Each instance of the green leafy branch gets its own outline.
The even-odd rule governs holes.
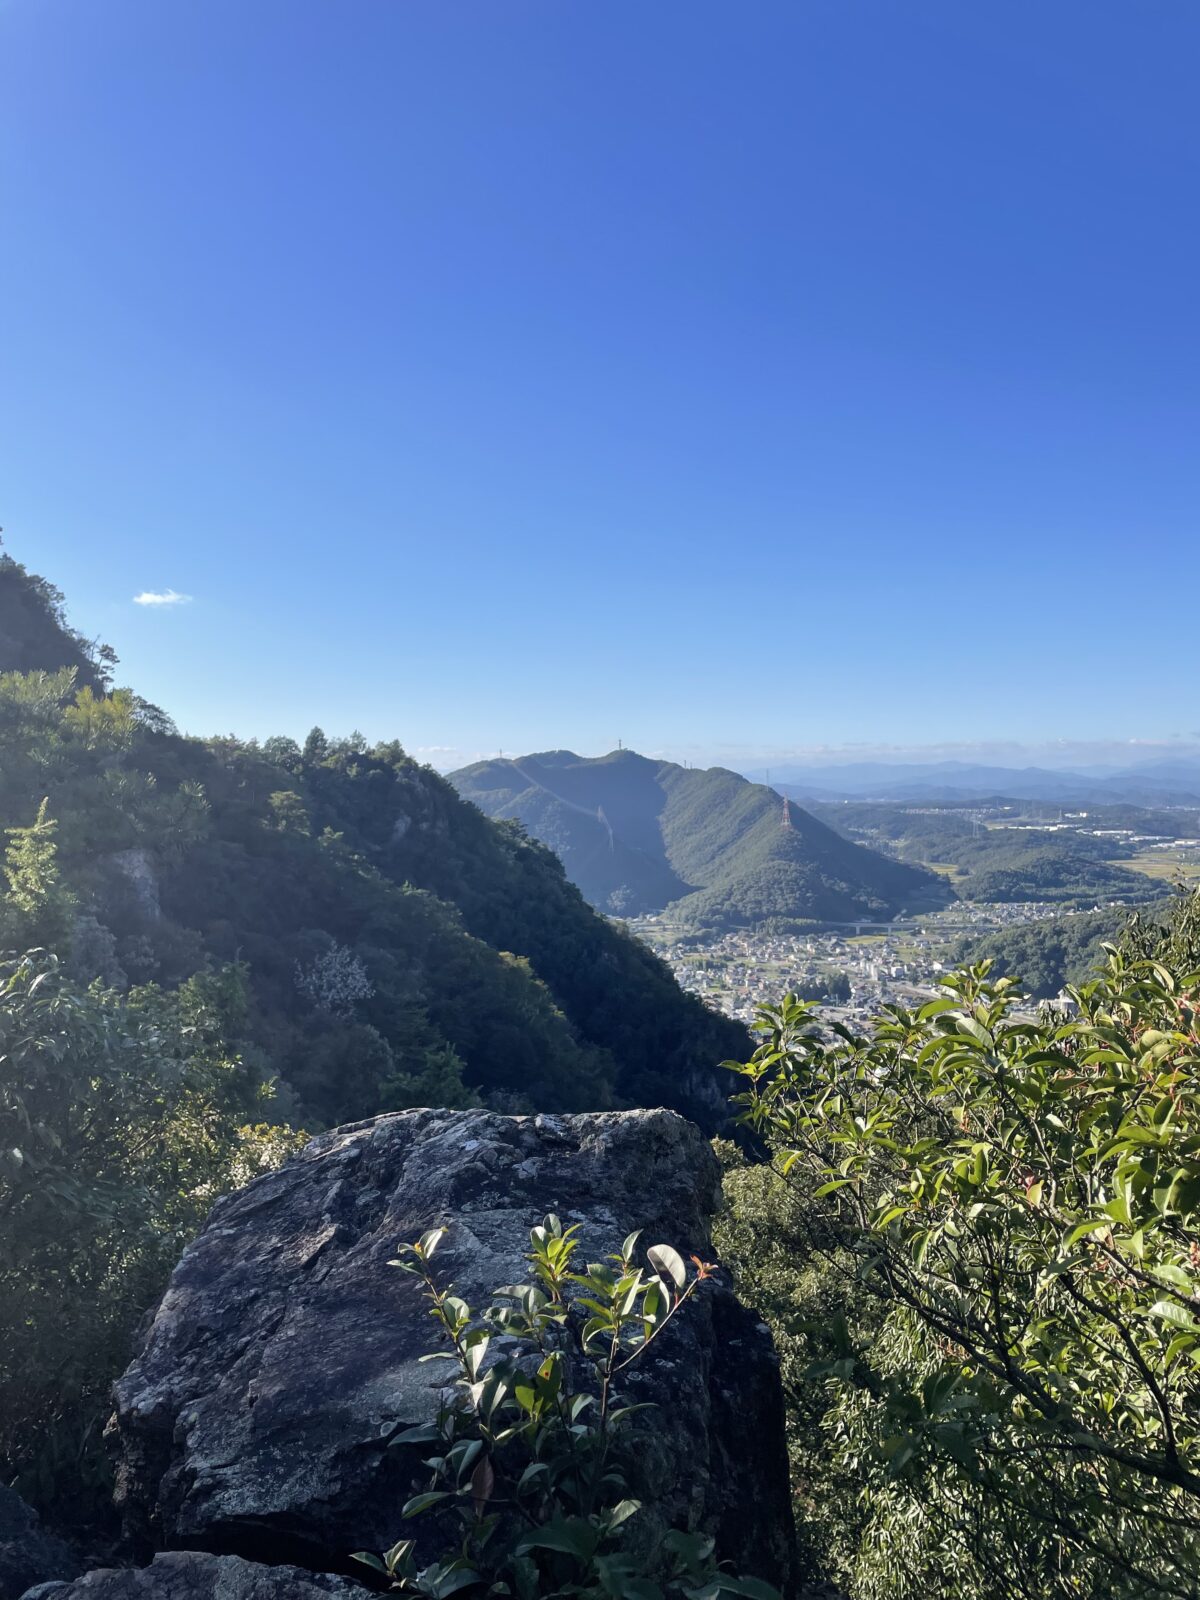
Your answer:
[[[420,1566],[415,1537],[402,1539],[381,1555],[357,1555],[399,1591],[436,1600],[469,1588],[525,1600],[544,1595],[608,1597],[612,1600],[717,1600],[723,1594],[778,1600],[769,1584],[727,1573],[716,1564],[712,1537],[684,1529],[669,1530],[650,1557],[630,1547],[624,1533],[643,1505],[629,1493],[628,1454],[632,1418],[647,1407],[620,1399],[616,1380],[645,1353],[716,1269],[696,1256],[689,1267],[670,1245],[649,1248],[644,1267],[635,1260],[640,1233],[629,1234],[618,1252],[579,1271],[575,1265],[579,1230],[550,1215],[530,1233],[531,1282],[501,1286],[479,1316],[451,1287],[439,1283],[430,1264],[447,1230],[434,1228],[403,1249],[392,1265],[419,1279],[445,1347],[420,1359],[454,1361],[458,1371],[433,1422],[400,1431],[390,1442],[394,1446],[431,1445],[428,1485],[403,1506],[406,1519],[437,1512],[450,1547],[440,1558]]]

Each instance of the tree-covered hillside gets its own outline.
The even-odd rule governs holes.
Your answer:
[[[1023,991],[1038,999],[1054,997],[1068,984],[1082,983],[1101,958],[1101,943],[1117,939],[1128,920],[1129,913],[1117,907],[1030,922],[979,938],[964,939],[958,948],[959,961],[993,961],[993,977],[1012,977],[1018,981]]]
[[[1136,829],[1164,838],[1195,833],[1195,815],[1189,812],[1149,812],[1126,806],[1102,808],[1088,818],[1089,830],[1051,826],[980,826],[970,808],[901,807],[891,803],[848,802],[814,807],[817,814],[844,837],[887,852],[911,863],[935,863],[955,870],[955,885],[962,898],[993,903],[1034,900],[1081,904],[1102,900],[1139,904],[1155,892],[1146,875],[1121,864],[1138,846],[1120,833]]]
[[[67,666],[75,671],[78,687],[100,688],[106,684],[115,658],[109,648],[91,644],[66,624],[63,593],[45,579],[30,573],[4,553],[0,551],[0,666],[6,671],[57,670]]]
[[[1102,959],[1102,943],[1120,940],[1135,915],[1153,927],[1158,925],[1175,909],[1176,901],[1168,897],[1143,904],[1135,914],[1126,908],[1114,906],[1095,911],[1063,915],[1005,929],[979,938],[963,939],[955,956],[961,962],[993,961],[993,976],[1016,978],[1023,992],[1039,999],[1056,996],[1065,986],[1083,983]]]
[[[963,861],[966,876],[959,880],[964,896],[984,902],[1052,901],[1083,904],[1098,900],[1141,903],[1151,887],[1146,876],[1095,855],[1058,842],[1032,843],[1022,841]]]
[[[518,759],[481,762],[449,776],[459,792],[495,820],[515,820],[559,856],[571,880],[596,907],[621,915],[642,915],[689,894],[690,888],[665,859],[657,821],[665,800],[654,764],[623,751],[587,764],[570,752],[551,752]]]
[[[153,982],[171,988],[197,972],[231,963],[244,968],[249,1000],[234,1044],[280,1084],[279,1108],[294,1121],[333,1123],[409,1104],[488,1102],[512,1109],[593,1109],[615,1104],[669,1104],[711,1123],[723,1115],[724,1087],[716,1064],[745,1047],[742,1029],[681,992],[664,963],[588,907],[552,853],[511,825],[494,825],[395,743],[368,748],[362,738],[252,741],[187,739],[127,690],[105,691],[95,656],[64,624],[56,591],[7,558],[0,568],[0,617],[22,621],[5,633],[0,668],[0,826],[9,832],[10,884],[20,856],[33,886],[22,911],[10,894],[2,946],[42,943],[60,950],[73,977],[125,987]]]
[[[450,776],[457,789],[492,817],[514,818],[559,853],[571,878],[596,906],[628,916],[669,908],[672,916],[704,926],[726,928],[765,922],[842,921],[864,916],[886,916],[946,899],[949,891],[933,874],[849,842],[800,807],[724,768],[696,770],[622,751],[591,760],[562,752],[478,763]]]

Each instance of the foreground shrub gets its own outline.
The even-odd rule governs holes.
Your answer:
[[[859,1038],[793,997],[760,1013],[761,1046],[743,1072],[742,1117],[772,1148],[771,1175],[733,1176],[742,1250],[791,1340],[792,1390],[806,1397],[798,1428],[828,1453],[802,1488],[818,1521],[824,1497],[838,1527],[836,1556],[856,1595],[1195,1596],[1200,1562],[1200,974],[1111,951],[1104,973],[1075,993],[1078,1016],[1036,1019],[1022,1009],[1011,981],[991,982],[986,962],[945,979],[945,995],[914,1012],[893,1005]],[[860,1485],[853,1511],[830,1505],[829,1486]],[[752,1248],[755,1216],[772,1249]]]
[[[680,1529],[668,1531],[653,1551],[636,1539],[640,1502],[629,1495],[630,1451],[637,1446],[632,1417],[653,1407],[629,1404],[621,1395],[622,1373],[639,1360],[713,1270],[694,1257],[692,1273],[671,1246],[656,1245],[647,1252],[650,1272],[635,1264],[636,1233],[626,1239],[620,1253],[579,1273],[571,1269],[579,1231],[550,1216],[530,1234],[533,1282],[501,1287],[480,1316],[434,1277],[429,1263],[445,1230],[432,1230],[392,1264],[421,1278],[446,1349],[424,1359],[450,1359],[459,1369],[435,1423],[403,1431],[393,1443],[431,1445],[429,1488],[408,1501],[402,1513],[408,1519],[436,1509],[458,1525],[441,1559],[419,1568],[413,1539],[402,1539],[384,1555],[357,1555],[401,1591],[435,1600],[469,1589],[526,1600],[545,1595],[606,1597],[610,1600],[718,1599],[722,1594],[779,1600],[770,1585],[724,1572],[714,1561],[712,1538]]]
[[[237,1006],[243,980],[236,969],[195,978],[170,995],[148,988],[124,997],[97,985],[85,989],[66,980],[54,955],[38,950],[0,963],[0,1477],[45,1506],[69,1496],[66,1513],[86,1514],[103,1496],[107,1476],[98,1436],[108,1412],[108,1387],[127,1362],[133,1329],[217,1195],[287,1154],[296,1139],[288,1130],[247,1125],[264,1096],[261,1086],[224,1041],[230,1010]]]

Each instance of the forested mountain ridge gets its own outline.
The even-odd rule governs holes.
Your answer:
[[[57,591],[6,557],[0,567],[0,618],[21,620],[0,637],[0,822],[14,844],[52,848],[57,882],[30,940],[62,949],[73,975],[117,985],[175,985],[199,971],[230,963],[241,975],[243,998],[230,1022],[239,1049],[280,1085],[280,1113],[309,1125],[349,1120],[405,1105],[492,1103],[505,1109],[574,1110],[635,1103],[671,1105],[711,1125],[723,1115],[725,1089],[716,1063],[745,1049],[744,1030],[681,991],[663,962],[587,906],[553,854],[512,826],[495,825],[395,743],[368,747],[362,738],[252,741],[187,739],[127,690],[104,691],[104,667],[89,646],[66,627]]]
[[[864,916],[890,916],[902,909],[943,901],[949,893],[935,875],[849,842],[790,800],[725,768],[695,769],[621,750],[593,760],[563,751],[476,763],[449,775],[457,789],[493,818],[515,818],[560,855],[569,875],[593,904],[616,914],[635,915],[670,908],[671,915],[702,926],[729,927],[771,921],[842,921]]]
[[[78,686],[105,687],[115,657],[107,647],[91,644],[66,623],[63,593],[45,579],[26,570],[0,550],[0,670],[23,672],[73,668]]]

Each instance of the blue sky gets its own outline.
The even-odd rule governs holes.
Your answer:
[[[978,0],[637,0],[0,0],[0,516],[9,550],[66,589],[75,623],[115,644],[124,677],[194,732],[348,731],[399,738],[440,765],[498,749],[636,747],[743,764],[816,747],[958,748],[1191,738],[1199,726],[1194,616],[1200,499],[1199,9],[1183,2]],[[139,607],[134,595],[170,590],[191,600]]]

